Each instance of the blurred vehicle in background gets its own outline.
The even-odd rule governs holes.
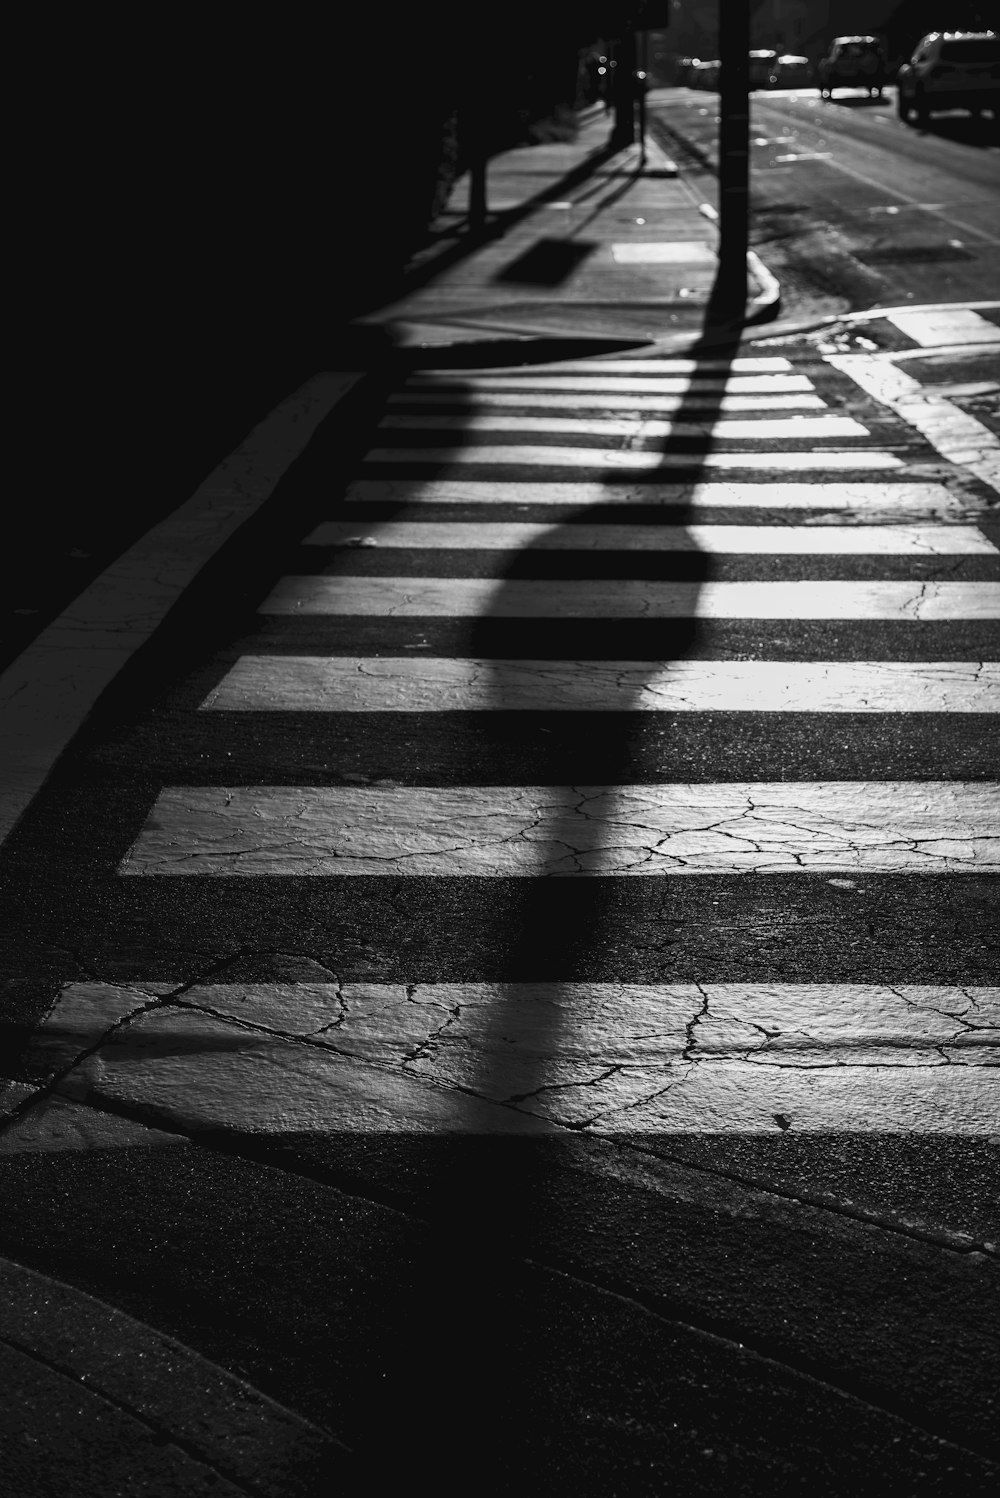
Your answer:
[[[691,71],[690,86],[696,88],[710,91],[718,88],[721,63],[717,58],[712,60],[697,60],[693,63]]]
[[[925,124],[931,111],[961,109],[980,115],[989,109],[997,119],[997,105],[1000,92],[1000,42],[995,31],[983,32],[935,32],[925,35],[917,45],[909,61],[901,66],[897,76],[899,117],[908,124],[914,115],[918,124]]]
[[[780,88],[794,88],[811,86],[813,79],[813,69],[808,57],[791,54],[784,54],[777,57],[774,73],[774,86]]]
[[[881,44],[876,37],[868,35],[834,37],[826,56],[820,60],[817,69],[817,79],[821,98],[832,98],[834,89],[838,87],[866,89],[870,96],[880,97],[886,81],[886,63]]]
[[[749,89],[765,88],[773,86],[776,78],[776,67],[778,56],[776,51],[768,49],[758,49],[749,51]]]

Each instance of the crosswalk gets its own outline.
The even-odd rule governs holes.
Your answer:
[[[195,986],[176,1011],[150,1005],[106,1051],[100,1083],[117,1102],[144,1102],[195,1127],[320,1128],[373,1131],[815,1132],[825,1130],[995,1134],[1000,993],[981,962],[929,975],[923,921],[941,881],[1000,874],[1000,796],[994,754],[1000,697],[998,548],[978,524],[988,497],[874,403],[830,409],[844,371],[775,357],[584,361],[534,368],[417,372],[393,390],[360,471],[303,539],[287,571],[259,601],[257,642],[222,670],[195,710],[216,748],[211,773],[165,785],[117,870],[123,886],[320,886],[370,927],[396,980]],[[803,950],[792,963],[772,956],[720,983],[716,957],[679,975],[669,944],[648,941],[650,901],[684,901],[691,888],[707,947],[725,945],[734,900],[785,902],[800,913]],[[891,905],[918,959],[900,951],[894,972],[845,978],[836,925],[842,899]],[[436,971],[410,930],[393,950],[385,890],[448,935],[448,970]],[[64,994],[60,1023],[106,1024],[122,993],[84,984]],[[254,733],[254,775],[232,781],[225,760]],[[487,907],[507,929],[490,947],[473,929]],[[630,890],[643,907],[643,939],[629,940]],[[281,760],[291,732],[306,749],[294,775]],[[330,768],[348,743],[358,769]],[[164,1028],[191,1042],[157,1049]]]

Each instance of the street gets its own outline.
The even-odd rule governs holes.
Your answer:
[[[827,102],[814,89],[757,91],[751,95],[751,190],[754,204],[752,242],[802,307],[830,313],[853,306],[943,302],[997,297],[1000,208],[997,192],[1000,152],[996,120],[975,120],[962,113],[934,115],[924,131],[899,121],[892,87],[877,101],[859,90],[841,89]],[[650,132],[693,167],[715,164],[718,104],[716,95],[689,89],[660,89],[649,93]],[[702,179],[710,202],[711,184],[707,171]]]
[[[0,1361],[10,1393],[0,1426],[15,1498],[52,1491],[52,1429],[67,1493],[320,1495],[426,1486],[447,1495],[987,1494],[1000,1476],[997,713],[1000,708],[1000,450],[995,413],[1000,322],[990,224],[965,178],[947,165],[954,141],[908,134],[895,167],[896,198],[942,153],[926,201],[958,188],[969,257],[938,266],[933,297],[917,258],[878,270],[882,311],[808,275],[795,245],[782,320],[733,333],[701,327],[715,265],[695,167],[641,169],[552,147],[548,202],[391,311],[397,346],[367,370],[332,365],[278,405],[140,550],[127,552],[19,655],[3,678],[8,732],[0,895],[7,938],[0,1087]],[[820,198],[853,265],[869,206],[822,161],[794,189],[815,232]],[[523,289],[524,245],[585,216],[590,254]],[[712,110],[701,95],[654,100],[679,159]],[[811,104],[754,100],[755,128],[816,136]],[[827,105],[844,159],[882,170],[855,112]],[[762,191],[758,224],[793,195],[790,161]]]

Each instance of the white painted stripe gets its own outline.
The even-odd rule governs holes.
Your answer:
[[[441,378],[454,379],[476,374],[499,378],[509,374],[513,379],[550,373],[582,375],[602,379],[608,375],[631,375],[766,374],[792,371],[791,360],[781,356],[755,356],[730,359],[677,357],[625,359],[599,359],[552,361],[543,365],[523,365],[501,370],[494,366],[464,369],[425,370],[411,377],[419,380]]]
[[[185,991],[185,1008],[168,1004],[147,1013],[148,993],[93,982],[67,985],[35,1040],[54,1068],[96,1051],[86,1082],[91,1105],[100,1098],[185,1130],[220,1128],[270,1132],[515,1132],[571,1125],[591,1132],[728,1133],[831,1132],[988,1135],[997,1133],[996,1075],[984,1071],[1000,1037],[997,988],[945,986],[530,983],[359,983],[196,985]],[[135,1015],[127,1029],[108,1036],[124,1011]]]
[[[984,343],[1000,343],[1000,328],[975,312],[962,306],[929,310],[891,311],[886,316],[899,330],[922,346],[964,345]]]
[[[968,525],[826,526],[695,524],[572,524],[394,521],[363,523],[345,521],[323,523],[306,538],[306,545],[323,546],[400,548],[438,551],[442,549],[701,552],[715,554],[812,555],[995,555],[998,549],[977,527]]]
[[[858,662],[744,661],[680,661],[662,665],[639,661],[584,661],[429,658],[270,656],[242,656],[202,704],[203,710],[325,712],[588,711],[900,713],[905,712],[1000,713],[1000,663],[862,661]]]
[[[731,451],[657,452],[511,444],[498,446],[372,449],[366,456],[367,462],[401,464],[416,468],[430,464],[443,465],[540,466],[562,468],[606,468],[610,470],[632,469],[649,471],[673,467],[698,468],[854,470],[901,468],[902,460],[886,451],[865,448],[796,452]]]
[[[715,250],[701,241],[666,241],[656,242],[631,241],[611,244],[610,249],[613,261],[622,264],[677,264],[682,263],[717,267],[718,259]]]
[[[419,787],[168,787],[158,796],[148,821],[118,870],[121,874],[168,876],[408,876],[459,877],[785,873],[1000,873],[1000,784],[944,782],[753,782],[717,784],[571,787],[483,786],[431,789]]]
[[[666,421],[642,417],[496,416],[477,408],[465,414],[410,415],[385,415],[378,424],[380,429],[416,431],[481,432],[553,433],[610,437],[700,437],[709,435],[716,439],[785,441],[869,436],[868,429],[852,418],[832,415],[817,416],[761,417],[749,420],[712,417],[701,423],[690,421]]]
[[[855,522],[909,517],[951,519],[988,508],[959,497],[943,484],[892,482],[734,482],[672,483],[668,485],[590,482],[545,482],[462,479],[371,479],[354,481],[347,487],[347,500],[356,503],[421,504],[544,504],[578,506],[627,504],[647,507],[654,512],[673,507],[741,507],[769,510],[808,510],[840,512]],[[818,514],[814,523],[827,524],[826,517]]]
[[[1000,438],[982,423],[958,408],[931,386],[925,386],[891,362],[867,355],[828,355],[828,362],[845,373],[870,395],[889,407],[924,436],[939,453],[951,462],[962,465],[987,485],[1000,493]]]
[[[1000,618],[1000,583],[881,581],[667,582],[639,579],[611,580],[566,580],[302,576],[284,578],[260,607],[261,614],[348,615],[385,617],[616,618],[898,619],[915,621]]]
[[[4,726],[0,741],[0,842],[8,836],[44,782],[54,764],[106,688],[155,631],[198,573],[245,521],[259,509],[330,410],[362,377],[356,372],[331,372],[315,376],[271,411],[169,517],[155,525],[113,563],[40,634],[0,677],[0,705]]]
[[[670,395],[694,397],[703,393],[726,391],[733,394],[757,394],[804,393],[813,391],[814,386],[806,376],[793,374],[719,377],[696,380],[681,376],[608,375],[587,380],[567,375],[528,374],[520,370],[505,375],[500,374],[459,376],[454,373],[436,378],[412,375],[406,382],[407,395],[426,393],[441,396],[455,392],[468,394],[522,392],[548,396],[556,392],[573,393],[582,405],[598,401],[613,393],[632,396],[643,395],[661,397]]]
[[[665,415],[681,412],[694,417],[701,413],[713,416],[719,412],[747,412],[800,409],[818,410],[826,407],[826,402],[815,393],[761,394],[724,394],[710,404],[685,395],[607,394],[596,390],[584,393],[526,391],[522,393],[458,390],[451,394],[444,391],[413,391],[393,394],[388,399],[389,405],[452,407],[485,409],[530,407],[534,410],[581,410],[588,409],[650,412]]]

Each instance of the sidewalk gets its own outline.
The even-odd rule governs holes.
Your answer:
[[[447,210],[433,227],[430,244],[411,265],[405,294],[358,321],[358,325],[383,329],[397,346],[435,346],[487,338],[585,338],[649,344],[700,334],[717,264],[714,206],[702,204],[675,164],[652,139],[609,154],[612,117],[596,105],[580,113],[578,137],[571,142],[518,147],[493,158],[487,169],[487,224],[479,231],[469,228],[469,176],[456,183]],[[750,257],[748,294],[760,317],[777,311],[778,286],[755,258]]]

